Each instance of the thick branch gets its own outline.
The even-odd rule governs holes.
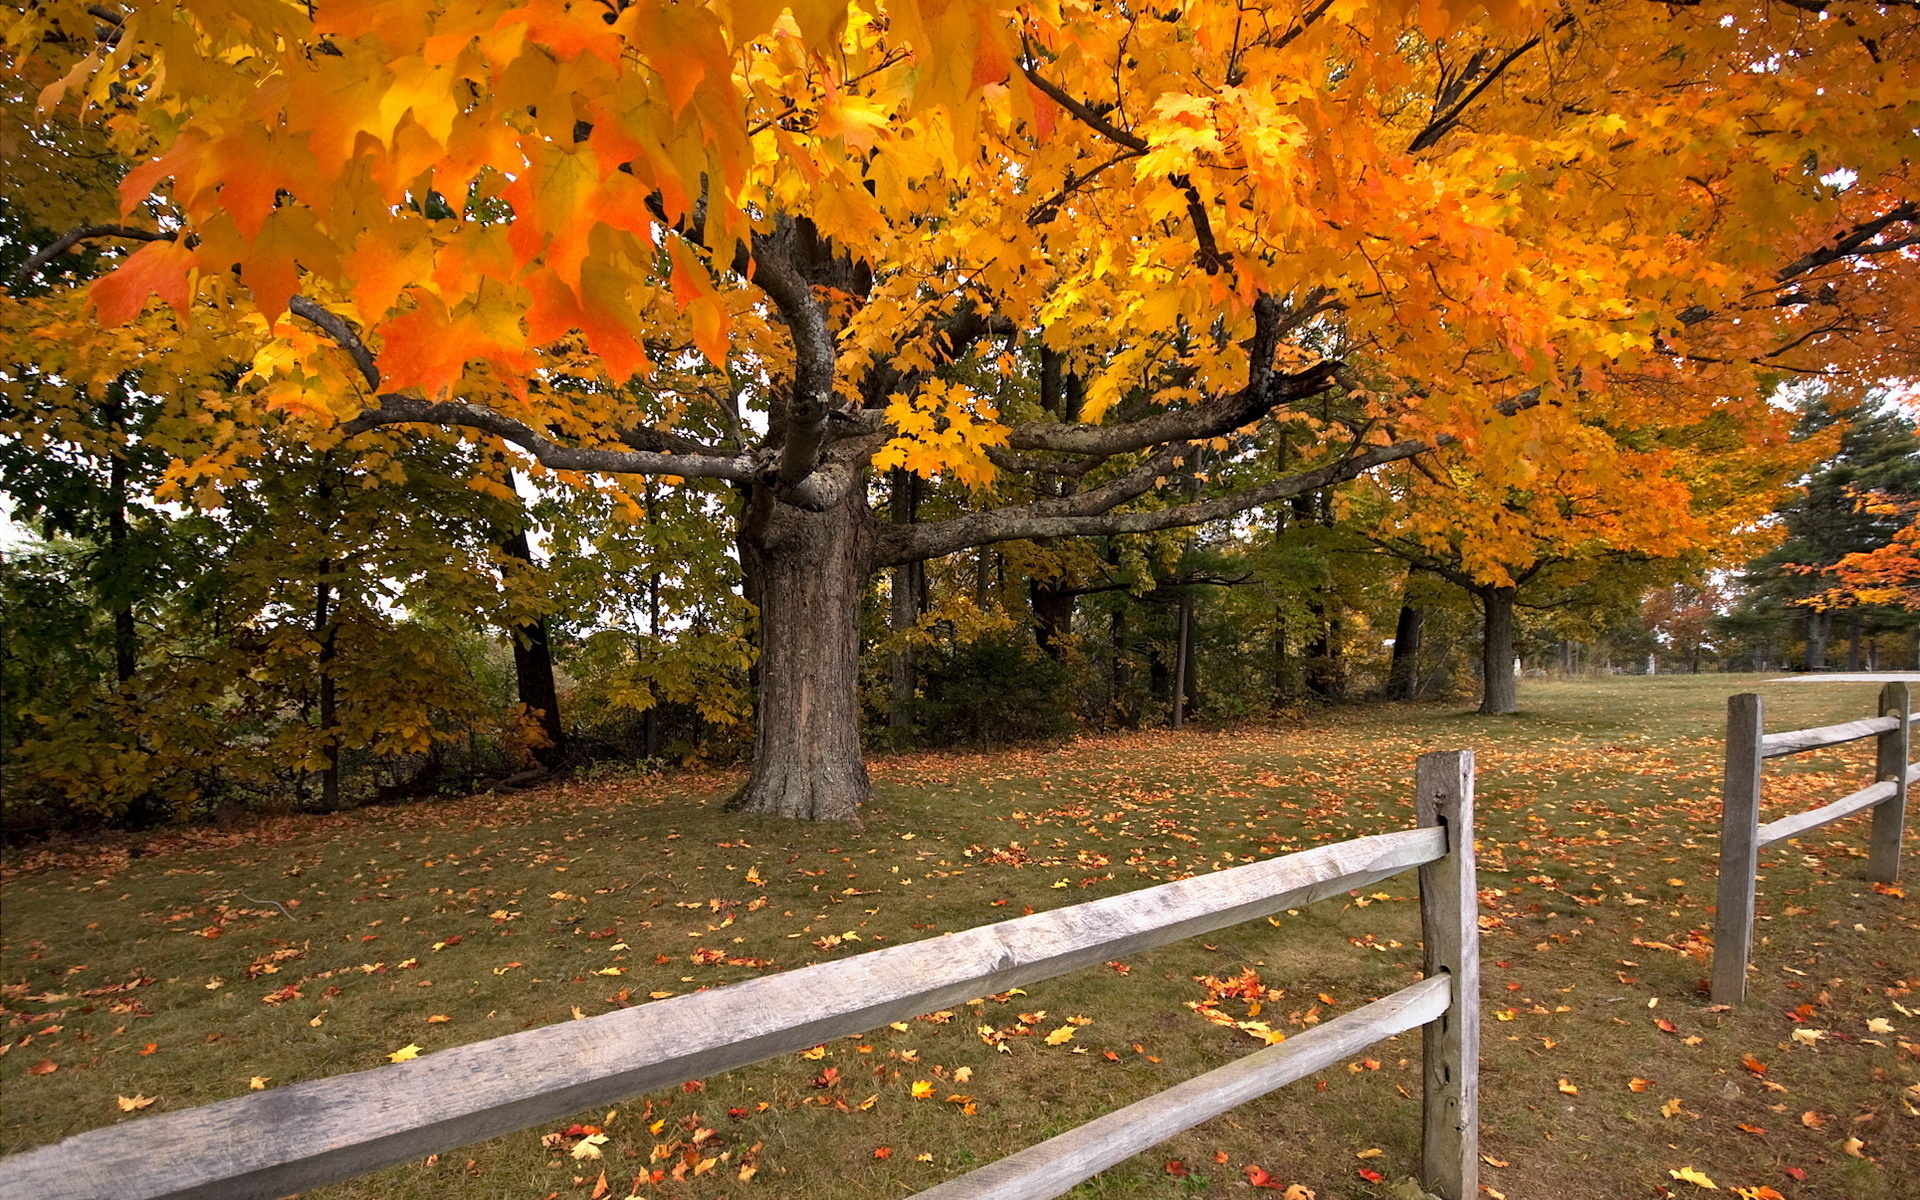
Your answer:
[[[754,478],[754,462],[749,456],[727,457],[567,446],[549,439],[523,423],[491,409],[460,402],[435,403],[390,392],[379,397],[380,405],[341,425],[342,432],[349,437],[382,426],[400,424],[429,424],[473,429],[489,433],[523,449],[550,469],[609,473],[714,478],[743,482]]]
[[[1245,389],[1192,408],[1159,413],[1152,416],[1115,425],[1072,424],[1052,422],[1025,422],[1010,431],[1008,447],[1017,450],[1047,450],[1086,455],[1111,455],[1130,452],[1172,441],[1186,441],[1221,436],[1249,423],[1274,406],[1323,391],[1331,384],[1337,364],[1328,360],[1293,374],[1255,378]],[[1267,345],[1266,363],[1271,364],[1273,346]]]
[[[1909,237],[1886,243],[1876,243],[1875,239],[1891,225],[1920,220],[1920,206],[1909,200],[1874,218],[1859,223],[1836,235],[1832,243],[1810,252],[1776,272],[1775,279],[1781,283],[1786,283],[1803,274],[1846,258],[1891,252],[1914,244],[1915,238]]]
[[[783,221],[777,233],[754,238],[754,280],[773,302],[789,330],[795,353],[795,374],[785,414],[782,444],[776,479],[783,487],[796,487],[814,471],[827,434],[829,411],[832,405],[837,343],[810,284],[794,266],[791,251],[800,231],[792,221]]]
[[[1520,57],[1541,43],[1541,37],[1537,35],[1509,53],[1484,74],[1477,85],[1463,95],[1457,95],[1463,84],[1474,75],[1471,67],[1442,93],[1435,110],[1445,107],[1445,112],[1436,111],[1429,123],[1409,144],[1408,153],[1415,153],[1431,147],[1457,125],[1467,108]]]
[[[931,525],[882,527],[877,536],[876,565],[890,565],[937,557],[974,546],[1019,539],[1141,533],[1205,523],[1353,479],[1381,465],[1406,459],[1455,442],[1453,436],[1443,435],[1430,442],[1412,439],[1351,453],[1315,469],[1235,493],[1156,511],[1113,512],[1112,507],[1149,489],[1139,485],[1143,473],[1159,478],[1185,446],[1166,447],[1147,464],[1096,491],[1005,509],[969,514]],[[1510,416],[1539,404],[1541,388],[1535,387],[1499,404],[1495,410]]]

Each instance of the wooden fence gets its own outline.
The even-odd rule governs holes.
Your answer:
[[[12,1200],[249,1200],[287,1195],[769,1058],[1361,888],[1419,866],[1426,975],[1422,982],[921,1194],[925,1197],[1052,1197],[1169,1136],[1347,1057],[1377,1040],[1424,1025],[1423,1180],[1445,1200],[1469,1200],[1477,1191],[1478,926],[1472,833],[1473,761],[1469,751],[1423,755],[1416,770],[1418,828],[1352,840],[1125,894],[600,1015],[448,1049],[407,1063],[293,1085],[103,1128],[0,1160],[0,1195]]]
[[[1910,700],[1906,683],[1887,683],[1881,692],[1878,717],[1769,735],[1764,733],[1762,696],[1750,693],[1729,697],[1721,840],[1711,995],[1715,1003],[1736,1004],[1745,999],[1747,969],[1752,949],[1758,852],[1763,848],[1871,808],[1874,814],[1869,846],[1868,879],[1890,883],[1897,881],[1908,786],[1920,777],[1920,770],[1909,763]],[[1764,760],[1869,738],[1878,738],[1875,782],[1832,803],[1761,824],[1758,817]]]

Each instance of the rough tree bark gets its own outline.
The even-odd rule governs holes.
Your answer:
[[[1483,610],[1482,673],[1483,696],[1478,712],[1484,715],[1499,715],[1517,711],[1517,695],[1514,665],[1516,587],[1488,587],[1479,592]]]
[[[740,812],[812,820],[858,821],[858,809],[869,794],[869,781],[860,749],[858,692],[859,610],[871,568],[871,532],[861,487],[848,487],[837,504],[814,513],[778,502],[763,488],[754,489],[739,548],[751,598],[760,610],[760,689],[753,765],[747,784],[728,807]]]

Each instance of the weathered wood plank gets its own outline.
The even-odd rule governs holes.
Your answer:
[[[1221,928],[1368,885],[1444,854],[1446,837],[1439,829],[1413,829],[1328,845],[1288,856],[633,1008],[444,1050],[410,1062],[276,1089],[104,1128],[0,1160],[0,1195],[41,1200],[241,1200],[278,1197],[751,1063]]]
[[[1759,694],[1749,693],[1729,697],[1723,792],[1723,812],[1718,878],[1711,999],[1718,1004],[1738,1004],[1745,998],[1747,964],[1751,953],[1758,844],[1756,839],[1763,761],[1763,704]]]
[[[1426,1026],[1423,1035],[1423,1124],[1422,1181],[1443,1200],[1475,1200],[1478,1193],[1478,1133],[1480,1012],[1477,890],[1474,845],[1474,757],[1471,750],[1423,754],[1416,763],[1416,811],[1418,823],[1447,830],[1448,856],[1420,868],[1420,897],[1427,977],[1449,981],[1451,999],[1447,1012]]]
[[[1877,754],[1876,774],[1881,779],[1896,782],[1896,795],[1875,808],[1870,836],[1867,879],[1892,884],[1899,880],[1902,842],[1908,798],[1910,737],[1910,698],[1908,686],[1900,681],[1884,685],[1880,701],[1881,716],[1898,719],[1898,728],[1880,736]]]
[[[1773,758],[1841,744],[1890,732],[1900,727],[1898,717],[1883,716],[1826,726],[1786,732],[1763,736],[1761,743],[1761,757]]]
[[[1898,793],[1900,785],[1893,780],[1873,784],[1822,807],[1790,815],[1759,826],[1755,835],[1756,846],[1763,847],[1800,835],[1894,798]]]
[[[1445,1013],[1452,986],[1447,978],[1431,978],[1242,1058],[918,1194],[915,1200],[1046,1200],[1187,1129],[1335,1063],[1384,1038],[1422,1025]]]

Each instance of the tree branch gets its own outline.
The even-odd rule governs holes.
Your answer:
[[[1186,445],[1165,447],[1153,459],[1100,489],[1073,496],[1046,500],[1014,508],[968,514],[937,523],[914,526],[886,526],[877,531],[875,565],[885,566],[943,556],[970,547],[1009,540],[1149,532],[1205,523],[1349,480],[1387,463],[1404,460],[1453,443],[1458,439],[1445,434],[1429,442],[1411,439],[1347,454],[1318,468],[1224,496],[1154,511],[1115,512],[1110,509],[1150,489],[1153,483],[1141,486],[1141,477],[1151,474],[1156,482],[1179,454],[1190,451]],[[1542,390],[1537,386],[1496,405],[1496,411],[1510,416],[1539,404]]]
[[[147,230],[115,224],[95,224],[76,227],[32,255],[10,279],[10,287],[17,288],[30,280],[53,260],[82,242],[108,237],[147,242],[177,240],[176,233]]]
[[[426,424],[473,429],[492,434],[528,452],[543,465],[556,470],[711,478],[742,482],[755,478],[756,464],[751,456],[692,455],[606,448],[573,447],[553,441],[523,423],[494,410],[462,402],[433,402],[395,393],[380,394],[379,405],[340,425],[342,433],[349,437],[391,424]]]

